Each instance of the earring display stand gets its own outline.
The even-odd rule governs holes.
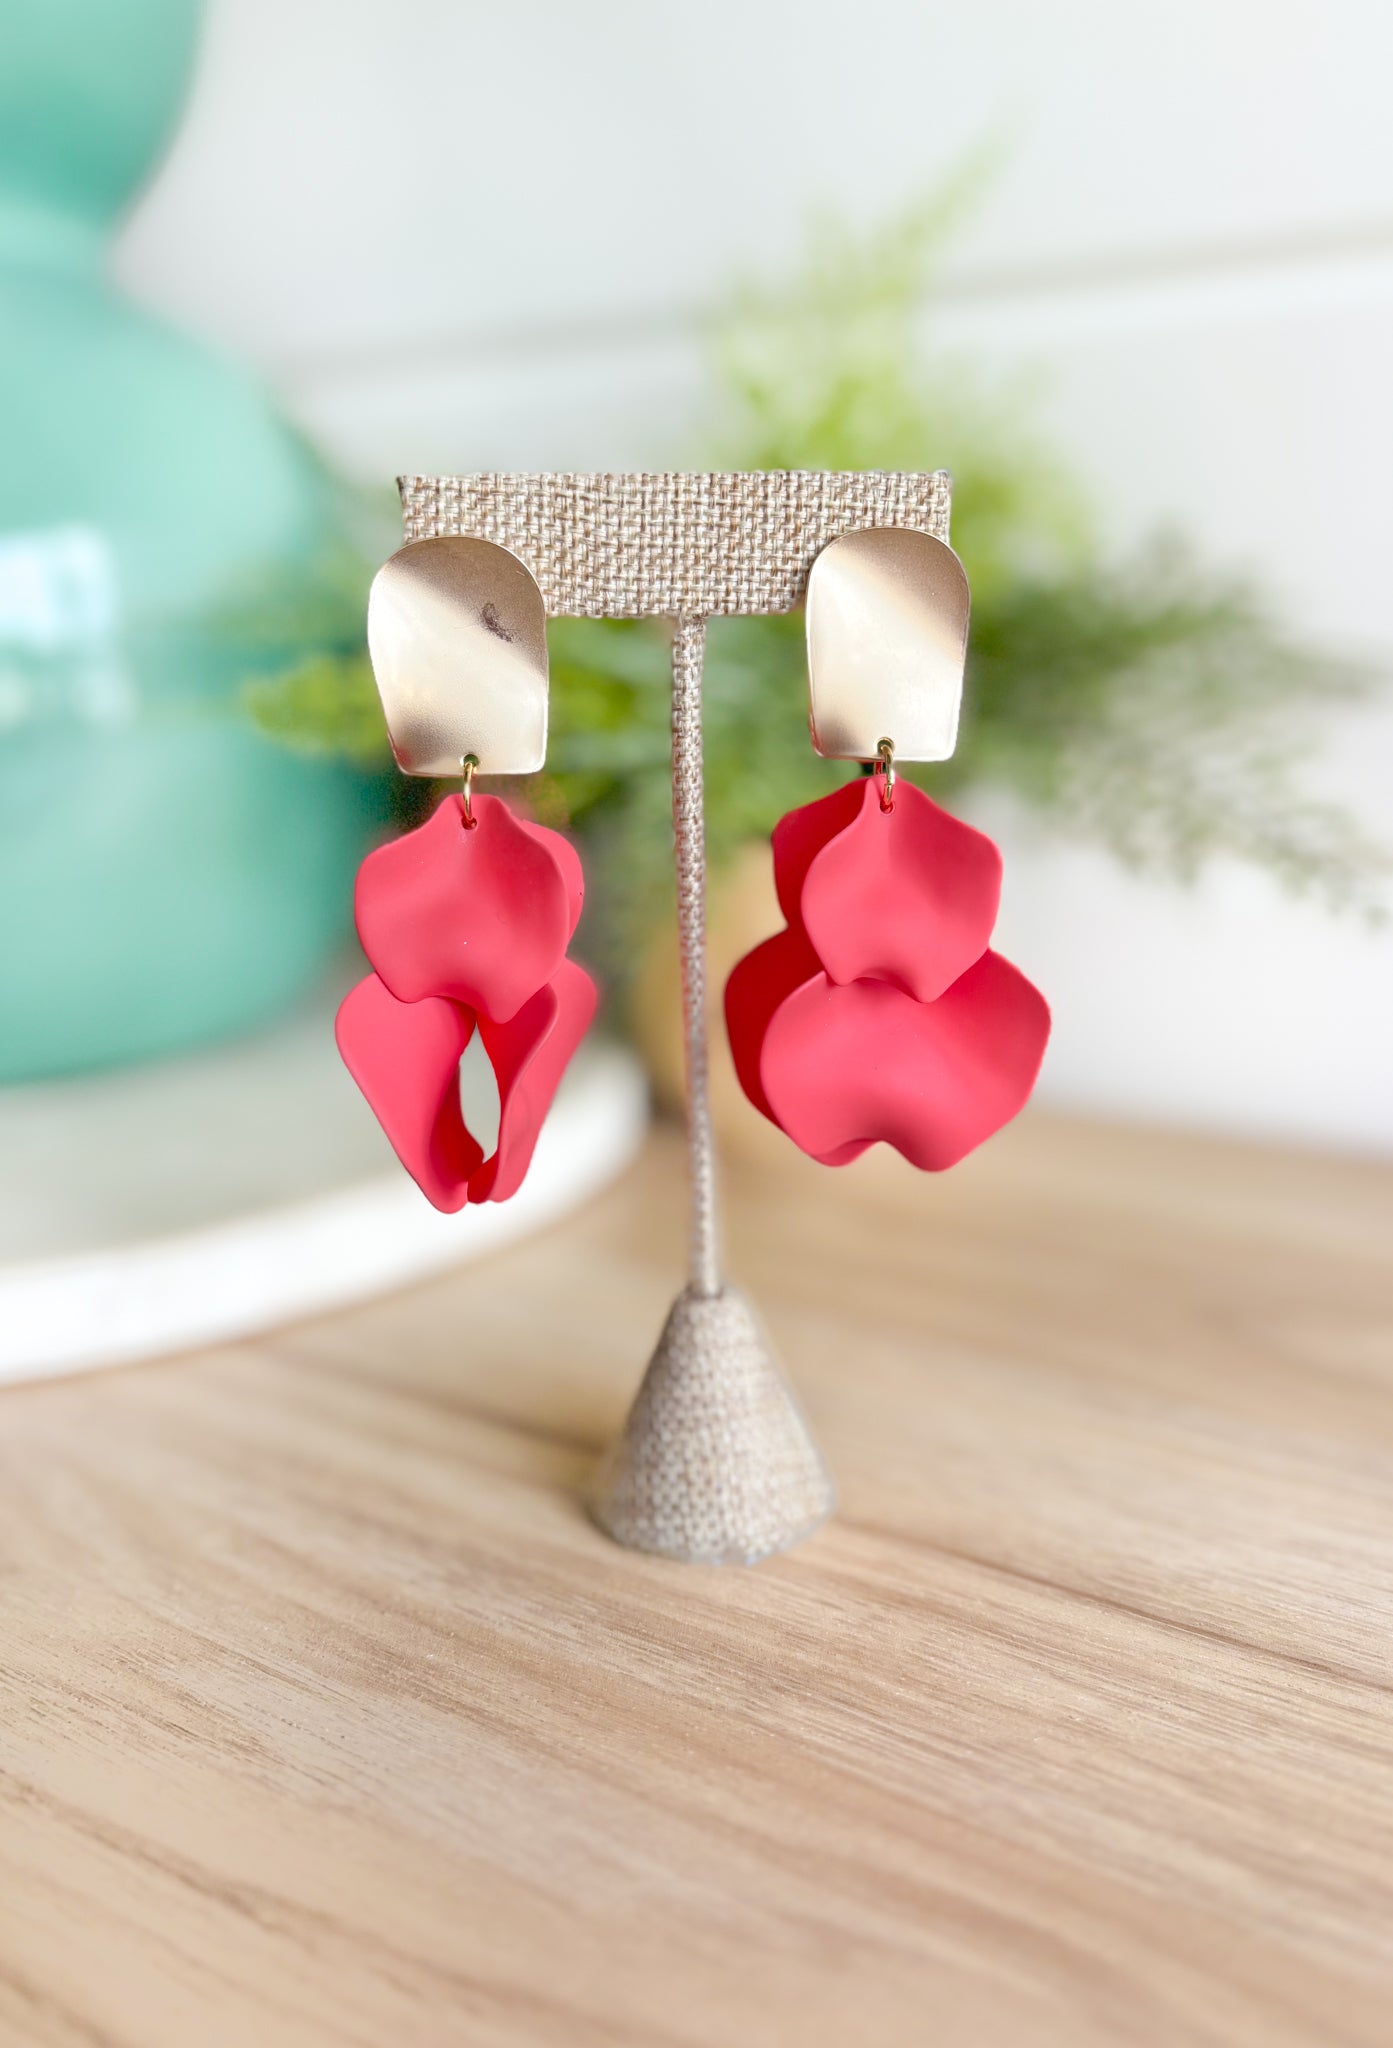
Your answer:
[[[754,472],[728,473],[478,475],[400,478],[406,539],[462,534],[495,542],[518,556],[538,583],[549,616],[672,619],[673,807],[684,1025],[691,1212],[688,1282],[671,1311],[625,1426],[603,1462],[591,1503],[598,1521],[618,1542],[691,1562],[751,1562],[789,1547],[825,1519],[833,1505],[832,1482],[749,1303],[721,1277],[714,1146],[708,1096],[704,830],[701,719],[705,627],[709,617],[786,613],[802,601],[812,563],[824,546],[844,533],[876,527],[907,527],[948,542],[951,488],[947,473]]]

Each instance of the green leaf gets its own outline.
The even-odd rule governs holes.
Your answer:
[[[939,768],[906,771],[940,796],[971,778],[1008,787],[1073,833],[1104,843],[1132,865],[1183,878],[1217,855],[1235,855],[1333,903],[1372,906],[1385,859],[1339,813],[1302,799],[1294,772],[1310,714],[1367,686],[1362,676],[1291,645],[1252,593],[1218,579],[1176,542],[1155,545],[1121,566],[1099,560],[1081,487],[1032,426],[1029,390],[985,383],[972,364],[933,350],[933,283],[952,232],[980,192],[988,158],[981,156],[945,189],[866,235],[830,219],[819,222],[803,265],[786,279],[742,284],[708,326],[712,405],[694,463],[732,468],[952,469],[955,479],[952,531],[974,587],[971,653],[959,755]],[[622,974],[648,926],[670,903],[668,630],[659,622],[552,622],[550,759],[530,793],[541,815],[584,832],[611,972]],[[710,628],[704,699],[708,846],[716,867],[744,843],[767,835],[780,813],[834,785],[846,769],[819,761],[808,744],[801,618],[715,620]],[[333,649],[248,685],[247,704],[260,726],[289,743],[375,766],[389,757],[366,657]],[[327,581],[362,592],[362,564]]]

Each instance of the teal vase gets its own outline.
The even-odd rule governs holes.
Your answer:
[[[13,1079],[147,1057],[245,1029],[273,1016],[316,975],[345,930],[351,871],[372,809],[373,788],[348,771],[285,753],[251,729],[240,704],[248,674],[311,651],[285,595],[312,585],[331,542],[336,516],[330,483],[249,374],[125,302],[104,282],[104,239],[176,118],[197,43],[198,0],[50,0],[7,13],[0,83],[0,1078]]]

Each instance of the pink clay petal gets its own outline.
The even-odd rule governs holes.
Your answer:
[[[482,1149],[464,1125],[459,1098],[459,1063],[475,1027],[471,1011],[444,998],[428,997],[413,1003],[400,1003],[376,975],[370,975],[349,992],[338,1010],[335,1033],[340,1053],[406,1170],[436,1208],[452,1213],[465,1205],[470,1179],[483,1159]]]
[[[467,1197],[471,1203],[506,1200],[517,1191],[528,1168],[546,1116],[566,1067],[593,1019],[599,995],[589,975],[574,962],[563,960],[551,984],[537,992],[512,1019],[500,1024],[481,1017],[479,1032],[496,1076],[501,1106],[496,1151],[473,1172]]]
[[[820,966],[800,929],[785,929],[757,946],[739,961],[727,980],[724,1002],[727,1031],[737,1078],[748,1099],[764,1116],[774,1120],[760,1077],[760,1060],[765,1034],[776,1011],[792,992],[820,972]]]
[[[919,1003],[888,983],[859,980],[841,986],[819,974],[787,995],[768,1025],[759,1064],[760,1081],[772,1117],[801,1148],[825,1164],[845,1164],[871,1142],[886,1141],[921,1170],[940,1171],[956,1163],[1018,1113],[1028,1098],[1040,1068],[1049,1031],[1049,1009],[1033,985],[998,954],[988,951],[935,1003]]]
[[[814,853],[804,874],[798,906],[802,924],[829,978],[840,985],[867,978],[891,983],[923,1004],[935,1001],[984,953],[990,939],[999,906],[1002,862],[994,842],[935,805],[922,791],[901,779],[895,786],[892,810],[882,810],[875,778],[866,778],[853,788],[860,798],[849,824]]]
[[[520,822],[503,800],[482,794],[472,800],[477,829],[464,830],[460,795],[447,796],[424,825],[374,851],[360,866],[355,893],[355,916],[362,945],[384,985],[403,1003],[445,996],[499,1022],[509,1019],[554,976],[570,940],[577,860],[561,835]]]
[[[553,854],[561,870],[567,892],[569,926],[567,944],[573,938],[582,913],[584,898],[584,877],[580,857],[575,847],[563,834],[518,814],[514,820],[523,831]]]
[[[787,923],[793,928],[801,924],[800,902],[805,876],[818,853],[852,823],[860,812],[863,784],[854,780],[826,796],[785,814],[775,826],[771,837],[777,898]]]

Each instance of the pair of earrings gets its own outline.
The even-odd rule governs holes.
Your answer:
[[[749,1101],[817,1161],[842,1166],[883,1140],[925,1171],[950,1167],[1014,1116],[1030,1096],[1049,1034],[1049,1011],[1038,991],[990,946],[1002,881],[998,848],[896,774],[896,759],[946,759],[955,743],[967,620],[966,580],[952,550],[925,534],[886,527],[833,540],[812,565],[807,604],[812,739],[821,754],[862,761],[872,772],[785,816],[773,831],[774,876],[785,928],[747,954],[728,979],[724,1011],[737,1074]],[[403,1164],[438,1209],[507,1198],[519,1188],[556,1089],[597,1008],[595,983],[567,954],[584,901],[580,861],[567,840],[472,789],[475,773],[533,773],[544,764],[547,714],[545,611],[537,584],[517,557],[489,542],[441,536],[407,545],[378,574],[369,604],[369,645],[397,762],[407,773],[463,777],[425,825],[368,855],[357,878],[354,915],[373,972],[344,999],[335,1030],[342,1055]],[[498,1079],[499,1131],[489,1157],[462,1121],[458,1062],[476,1031]],[[441,707],[458,698],[466,680],[473,750],[461,756]],[[870,721],[891,728],[869,744]]]

